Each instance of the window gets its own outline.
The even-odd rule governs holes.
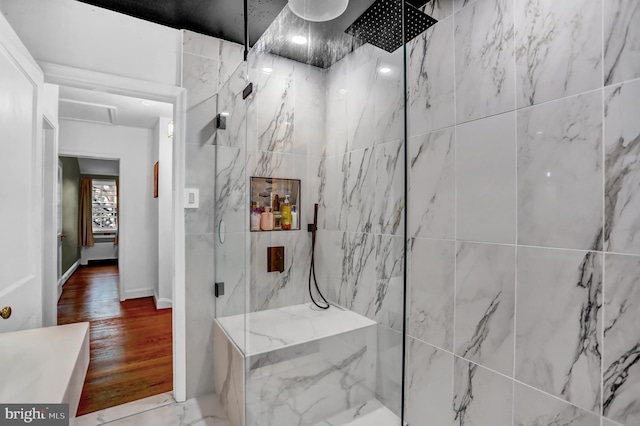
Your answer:
[[[92,214],[93,222],[93,232],[115,232],[117,229],[117,189],[115,181],[97,180],[93,180],[92,184],[93,188]]]

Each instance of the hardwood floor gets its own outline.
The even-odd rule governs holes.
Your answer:
[[[172,390],[172,324],[171,309],[156,310],[152,297],[120,301],[118,297],[118,267],[114,265],[80,267],[67,282],[58,304],[58,324],[66,324],[86,321],[90,322],[90,362],[77,415],[82,415]]]

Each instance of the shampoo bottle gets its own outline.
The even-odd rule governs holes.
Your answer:
[[[257,203],[252,203],[252,206],[250,220],[250,230],[253,231],[259,231],[261,227],[261,214],[260,210],[257,205]]]
[[[269,231],[273,230],[273,213],[270,212],[270,208],[269,207],[265,207],[265,211],[261,214],[260,227],[263,231]]]
[[[298,229],[299,229],[297,208],[294,204],[292,207],[291,205],[291,229],[297,230]]]
[[[289,195],[285,195],[285,198],[283,202],[280,207],[281,211],[282,219],[282,230],[289,230],[292,228],[291,223],[292,225],[291,216],[291,205],[289,199]]]

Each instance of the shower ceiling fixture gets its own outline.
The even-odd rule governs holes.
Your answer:
[[[298,16],[308,21],[319,22],[329,21],[335,19],[344,13],[348,6],[349,0],[289,0],[288,3],[291,10],[294,13]]]

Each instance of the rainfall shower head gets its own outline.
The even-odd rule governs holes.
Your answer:
[[[378,0],[372,5],[349,26],[345,32],[365,42],[376,46],[389,52],[393,52],[403,44],[402,29],[402,0]],[[424,13],[414,6],[416,2],[412,0],[411,4],[405,1],[405,42],[408,42],[426,30],[438,21]]]

